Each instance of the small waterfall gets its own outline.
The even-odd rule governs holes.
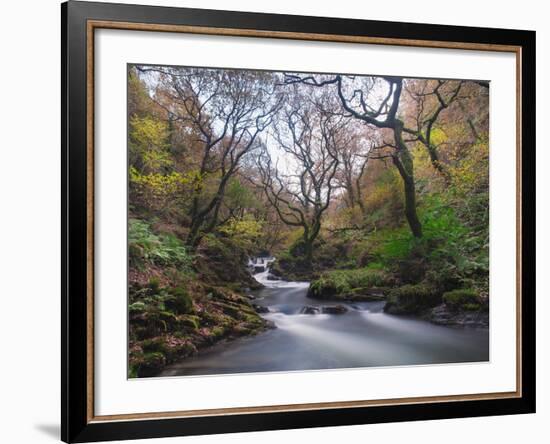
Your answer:
[[[269,281],[271,264],[275,261],[275,258],[267,256],[268,257],[258,257],[250,258],[248,264],[249,269],[256,280],[261,283],[265,285],[265,283]],[[270,280],[277,280],[274,276]]]
[[[276,288],[285,287],[293,287],[306,288],[309,286],[309,282],[296,282],[284,281],[271,273],[271,265],[277,259],[272,256],[261,256],[249,258],[248,267],[254,278],[260,283],[266,287]]]

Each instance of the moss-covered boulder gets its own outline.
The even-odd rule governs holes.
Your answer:
[[[167,364],[178,359],[184,358],[197,352],[197,348],[192,343],[189,338],[183,335],[179,336],[173,335],[166,335],[145,340],[140,343],[141,347],[144,353],[161,353],[165,358]]]
[[[433,287],[428,284],[422,283],[420,284],[409,284],[392,289],[388,295],[384,311],[391,314],[418,314],[441,303],[441,294]]]
[[[221,286],[231,286],[233,283],[233,288],[237,290],[244,290],[245,288],[254,289],[262,288],[262,285],[253,278],[247,268],[248,260],[248,253],[237,245],[226,238],[211,235],[204,238],[200,246],[194,263],[194,267],[198,273],[200,280],[206,283]]]
[[[488,300],[479,296],[477,291],[470,289],[457,289],[443,293],[442,303],[434,308],[428,313],[427,318],[432,322],[441,325],[464,327],[487,328],[489,325],[489,319]]]
[[[318,238],[314,241],[313,248],[313,252],[311,260],[306,259],[305,249],[303,240],[299,239],[290,246],[288,250],[278,253],[276,261],[271,265],[271,271],[274,276],[290,281],[310,281],[319,277],[320,273],[326,270],[338,268],[344,268],[344,266],[355,265],[349,258],[347,252],[348,246],[347,242],[336,239],[329,239]]]
[[[385,271],[376,269],[362,268],[363,269],[341,270],[336,270],[324,273],[317,279],[311,282],[308,292],[308,297],[316,299],[327,300],[368,301],[375,301],[384,299],[387,288],[394,283],[393,277]]]
[[[482,301],[478,296],[477,292],[471,289],[458,289],[450,291],[444,293],[442,299],[446,306],[452,310],[458,311],[459,310],[473,311],[478,310],[481,308]]]
[[[138,353],[130,356],[130,375],[138,377],[149,377],[156,376],[166,365],[166,359],[162,352],[152,352],[148,353]]]
[[[306,281],[311,279],[314,275],[314,268],[303,256],[294,256],[289,253],[281,253],[273,263],[271,266],[271,274],[276,277],[284,279],[288,281]]]

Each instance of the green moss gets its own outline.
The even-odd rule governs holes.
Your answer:
[[[271,272],[275,275],[283,277],[288,280],[294,280],[298,281],[303,280],[307,280],[311,276],[312,270],[312,265],[301,256],[295,256],[288,252],[283,252],[278,255],[276,260],[271,267]]]
[[[160,288],[160,281],[158,278],[154,277],[152,277],[149,281],[149,288],[153,294],[157,294],[159,292]]]
[[[168,352],[168,348],[164,338],[162,337],[158,337],[145,340],[140,344],[142,348],[145,353],[161,353],[165,356]]]
[[[356,295],[360,293],[358,289],[362,291],[371,288],[385,287],[390,285],[394,282],[392,276],[383,270],[367,267],[362,269],[350,270],[337,270],[323,273],[320,278],[311,283],[309,293],[310,297],[322,299],[328,299],[332,297]]]
[[[261,317],[255,313],[246,313],[244,316],[244,320],[245,320],[247,324],[251,324],[253,326],[260,326],[264,323]]]
[[[230,286],[234,289],[255,288],[261,288],[262,286],[251,275],[247,269],[246,265],[248,261],[249,252],[233,242],[231,238],[222,237],[212,234],[205,236],[199,248],[199,254],[195,257],[194,266],[199,275],[199,278],[202,282],[218,286]]]
[[[477,294],[474,290],[470,289],[460,289],[447,292],[443,294],[443,302],[449,307],[453,309],[461,309],[472,310],[479,309],[479,299]],[[472,308],[472,306],[476,306],[477,304],[477,308]],[[467,305],[471,308],[466,308]]]
[[[146,363],[145,356],[159,354],[163,356],[164,365],[173,362],[178,359],[194,354],[197,350],[195,345],[190,341],[190,337],[180,333],[171,335],[160,336],[143,340],[139,345],[143,351],[143,355],[130,361],[139,368],[145,361]]]
[[[426,284],[409,284],[390,290],[387,301],[384,311],[394,314],[415,314],[425,309],[433,307],[437,305],[441,302],[441,296],[434,288]]]
[[[184,357],[192,355],[197,353],[197,349],[195,345],[190,342],[186,342],[178,346],[177,351],[178,355],[182,357]]]
[[[220,302],[216,301],[215,304],[218,307],[226,314],[230,316],[235,318],[239,318],[241,315],[241,311],[239,306],[231,303],[224,302]]]
[[[252,334],[254,330],[242,324],[238,324],[234,326],[233,325],[232,331],[231,333],[235,336],[242,336]]]
[[[137,375],[140,377],[148,377],[155,376],[165,367],[166,363],[166,359],[164,355],[160,352],[154,352],[150,353],[144,353],[137,368]]]
[[[175,287],[169,290],[170,296],[166,298],[166,305],[176,313],[181,314],[189,314],[194,312],[193,305],[193,300],[184,286]]]
[[[222,337],[225,333],[225,328],[221,327],[222,326],[218,326],[211,329],[212,336],[215,338],[219,338]]]

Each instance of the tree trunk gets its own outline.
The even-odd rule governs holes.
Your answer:
[[[199,236],[200,227],[203,223],[198,223],[195,221],[191,225],[186,241],[186,245],[192,249],[193,250],[195,250],[198,246],[203,236]]]
[[[308,237],[304,239],[304,257],[309,267],[311,267],[313,259],[313,239],[312,239]]]
[[[405,214],[412,233],[417,238],[422,238],[422,226],[418,217],[416,207],[416,192],[415,187],[413,161],[409,151],[402,137],[402,122],[397,121],[394,130],[395,141],[398,148],[398,154],[392,158],[394,164],[397,168],[403,181],[404,186],[405,208]]]
[[[417,238],[422,238],[422,228],[421,224],[417,215],[416,206],[416,194],[414,180],[415,179],[410,177],[404,178],[405,202],[405,212],[408,223],[413,234]]]
[[[227,174],[222,177],[216,194],[205,208],[199,210],[198,198],[194,197],[191,213],[191,224],[186,243],[190,247],[194,250],[197,248],[204,235],[212,232],[216,226],[218,221],[218,215],[220,207],[225,191],[225,187],[231,175]],[[209,223],[206,223],[208,218],[210,218]]]

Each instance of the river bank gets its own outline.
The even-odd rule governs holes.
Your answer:
[[[221,341],[227,341],[246,336],[252,336],[274,327],[273,323],[259,315],[254,308],[249,297],[223,287],[207,286],[197,282],[193,287],[193,300],[189,303],[183,291],[178,294],[162,288],[152,289],[148,286],[139,290],[144,296],[147,303],[139,302],[130,305],[131,330],[130,353],[130,366],[136,376],[141,377],[157,376],[167,365],[195,355]]]
[[[488,329],[468,328],[453,328],[437,325],[417,317],[392,315],[384,312],[385,301],[366,301],[356,302],[336,300],[318,300],[308,297],[309,283],[273,279],[267,267],[254,276],[264,287],[251,292],[252,302],[263,319],[272,322],[277,328],[265,331],[258,335],[221,343],[165,368],[159,376],[167,376],[326,369],[402,365],[437,364],[464,362],[488,361],[489,345]]]
[[[167,286],[156,278],[134,277],[131,289],[130,318],[130,374],[140,377],[236,373],[244,372],[357,367],[481,361],[488,359],[488,314],[459,309],[468,300],[468,294],[455,294],[433,308],[426,307],[407,296],[406,287],[389,287],[396,282],[386,272],[379,270],[354,270],[353,280],[348,273],[336,270],[311,282],[285,280],[271,273],[276,258],[264,256],[248,260],[247,266],[235,263],[224,267],[210,259],[207,272],[181,286]],[[232,284],[214,278],[224,271],[223,279],[240,275],[247,273],[245,288],[239,280]],[[409,286],[410,292],[417,294],[418,288]],[[231,273],[231,267],[240,269]]]

